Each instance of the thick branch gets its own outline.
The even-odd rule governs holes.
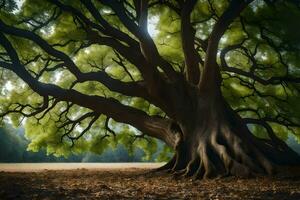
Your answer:
[[[146,1],[141,1],[139,5],[141,6],[138,11],[140,15],[139,18],[139,26],[135,24],[133,20],[128,17],[125,11],[126,9],[122,3],[113,1],[100,0],[100,2],[111,7],[121,21],[129,31],[139,39],[142,52],[146,59],[150,64],[148,67],[148,74],[150,73],[153,78],[158,72],[156,68],[158,66],[160,66],[162,70],[166,73],[167,77],[172,81],[177,81],[178,75],[170,64],[160,56],[154,42],[150,36],[147,30],[148,2]],[[152,81],[156,81],[154,78]]]
[[[96,20],[101,24],[101,26],[96,24],[91,21],[86,17],[78,10],[71,6],[66,5],[56,0],[47,0],[50,2],[54,4],[60,8],[61,9],[67,12],[70,12],[80,18],[86,25],[90,25],[91,27],[95,28],[99,31],[108,36],[111,36],[118,39],[119,40],[126,43],[131,46],[138,46],[138,42],[125,33],[115,28],[108,23],[100,14],[90,0],[85,1],[81,0],[81,3],[85,5],[85,6]]]
[[[243,10],[252,0],[232,0],[229,5],[229,6],[219,19],[215,25],[211,33],[208,41],[208,45],[206,53],[204,68],[199,85],[200,91],[210,91],[214,93],[216,92],[220,93],[220,87],[221,81],[219,67],[216,61],[216,58],[218,49],[218,45],[220,40],[222,36],[228,28],[231,23]]]
[[[175,139],[173,135],[168,131],[169,124],[171,123],[170,120],[165,119],[158,117],[149,117],[146,113],[142,111],[122,104],[114,99],[108,99],[98,96],[92,96],[83,94],[77,91],[71,89],[69,90],[63,89],[55,85],[51,84],[42,83],[33,78],[26,70],[22,64],[21,64],[17,54],[13,47],[7,38],[0,32],[0,43],[8,53],[13,63],[13,67],[8,69],[12,71],[25,82],[28,84],[31,89],[37,93],[42,96],[52,96],[60,101],[64,101],[71,102],[83,107],[88,108],[99,114],[104,114],[116,120],[117,121],[129,124],[137,128],[150,136],[160,139],[164,141],[169,145],[173,147],[175,143]]]
[[[167,101],[161,98],[161,93],[167,86],[166,81],[177,81],[178,77],[177,72],[173,69],[172,65],[160,56],[156,47],[147,30],[147,26],[145,24],[142,26],[137,26],[132,19],[129,18],[124,10],[126,10],[122,2],[106,1],[100,1],[103,3],[111,7],[124,25],[132,32],[132,31],[139,35],[140,45],[146,47],[141,50],[136,44],[136,41],[131,40],[129,36],[122,31],[112,28],[103,18],[92,2],[88,1],[82,1],[82,2],[90,12],[95,19],[102,25],[99,27],[93,24],[79,11],[71,6],[65,5],[56,0],[49,0],[62,9],[79,17],[83,22],[87,24],[86,30],[90,43],[94,43],[111,47],[119,53],[123,57],[136,66],[141,73],[146,84],[145,85],[147,89],[147,93],[153,97],[152,100],[156,99],[153,103],[157,105],[167,112]],[[159,66],[165,72],[167,80],[161,74],[156,67]],[[147,6],[144,6],[143,11],[141,9],[141,17],[143,13],[147,13]],[[142,3],[141,1],[140,6],[148,4],[146,2]],[[128,46],[118,40],[124,41],[130,46]],[[141,20],[145,20],[145,18],[140,17]],[[105,34],[109,36],[103,36],[102,34]],[[147,100],[150,100],[148,96]]]
[[[198,84],[200,77],[200,68],[199,64],[201,59],[200,59],[198,54],[194,46],[195,42],[195,34],[196,32],[192,26],[190,20],[190,16],[193,9],[197,1],[195,0],[190,0],[183,4],[183,7],[181,11],[181,34],[182,44],[185,60],[187,79],[190,83],[194,84]]]
[[[9,26],[5,24],[0,20],[0,25],[1,31],[5,32],[5,33],[24,38],[31,40],[37,44],[50,55],[60,59],[64,62],[64,66],[66,66],[71,73],[75,76],[78,82],[91,81],[97,81],[103,84],[111,90],[123,94],[130,96],[136,96],[144,98],[148,100],[150,99],[150,97],[145,90],[145,85],[137,83],[127,83],[114,79],[104,72],[102,71],[96,72],[82,73],[75,64],[70,57],[61,51],[55,49],[39,36],[29,31]],[[126,49],[123,51],[127,53],[131,52]],[[111,42],[105,40],[106,43]],[[136,59],[135,62],[139,62]]]

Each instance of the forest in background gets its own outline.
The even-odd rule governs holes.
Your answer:
[[[145,152],[141,148],[137,148],[131,152],[123,145],[119,145],[115,148],[109,148],[99,155],[95,153],[89,152],[84,153],[75,155],[74,153],[68,157],[57,157],[53,155],[47,155],[47,153],[44,149],[37,152],[28,151],[27,146],[30,142],[25,138],[24,133],[24,129],[22,128],[15,129],[11,125],[7,124],[5,126],[0,128],[0,163],[16,163],[29,162],[27,163],[36,162],[150,162],[161,161],[165,160],[161,157],[159,155],[163,148],[163,144],[158,141],[158,151],[151,156],[152,157],[147,157]],[[290,136],[287,141],[288,145],[292,147],[296,151],[300,154],[300,144]]]
[[[46,151],[42,150],[37,152],[27,151],[27,146],[29,142],[24,135],[24,129],[22,128],[14,129],[11,125],[7,125],[4,127],[0,128],[0,162],[4,163],[6,162],[10,163],[27,162],[136,162],[155,161],[157,155],[152,156],[150,159],[146,159],[145,154],[143,150],[138,148],[131,153],[123,145],[119,145],[114,149],[110,148],[108,149],[100,155],[93,153],[89,152],[76,155],[71,155],[68,157],[58,157],[51,155],[47,155]]]

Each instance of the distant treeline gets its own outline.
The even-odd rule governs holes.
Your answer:
[[[45,149],[37,152],[26,151],[29,142],[24,135],[24,129],[21,128],[17,129],[12,128],[10,125],[6,125],[4,129],[0,127],[0,163],[11,162],[142,162],[146,161],[142,158],[146,155],[142,149],[136,149],[132,155],[128,153],[127,149],[123,145],[119,145],[114,149],[108,149],[100,155],[92,153],[87,153],[79,155],[71,155],[67,158],[61,157],[56,157],[52,155],[47,155]],[[287,142],[294,150],[300,154],[300,145],[290,136]],[[147,161],[154,161],[157,156],[157,152],[152,158],[152,159]]]
[[[116,149],[108,149],[101,155],[91,153],[87,153],[80,155],[72,155],[67,158],[61,157],[56,157],[52,155],[47,155],[44,150],[37,152],[26,151],[29,142],[24,136],[24,129],[14,129],[8,125],[4,128],[0,128],[0,162],[4,163],[5,162],[143,162],[144,153],[141,149],[137,149],[131,156],[123,145],[118,145]]]

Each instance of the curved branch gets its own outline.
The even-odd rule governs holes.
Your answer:
[[[91,44],[97,44],[109,46],[115,50],[130,62],[137,67],[146,83],[145,86],[148,94],[155,100],[154,104],[159,105],[166,112],[168,105],[168,100],[162,98],[161,94],[165,92],[168,86],[167,82],[174,82],[179,80],[179,74],[175,71],[170,63],[160,56],[156,47],[148,32],[144,33],[147,28],[146,26],[137,26],[132,19],[128,17],[125,11],[126,9],[122,2],[108,1],[99,1],[102,3],[111,7],[124,25],[128,28],[129,31],[134,32],[139,35],[140,45],[146,47],[141,49],[136,45],[136,41],[131,40],[129,36],[120,30],[112,29],[103,18],[99,12],[100,11],[95,10],[95,5],[89,1],[82,1],[82,2],[90,12],[92,15],[101,25],[100,27],[96,27],[96,25],[91,23],[81,12],[71,6],[65,5],[56,0],[48,0],[65,11],[70,12],[74,15],[78,16],[88,26],[84,27]],[[159,72],[157,68],[158,66],[165,72],[166,76],[162,76],[161,72]],[[129,46],[119,41],[124,41],[132,46]],[[148,12],[145,8],[140,14]],[[145,53],[144,49],[149,53]],[[142,98],[146,98],[145,94]],[[146,100],[150,100],[149,96]],[[106,34],[107,36],[102,36]],[[142,17],[140,17],[141,21]]]
[[[242,42],[241,44],[237,44],[228,46],[221,50],[220,57],[222,70],[228,72],[232,72],[238,75],[244,76],[253,80],[263,85],[273,85],[280,84],[283,82],[300,83],[300,78],[287,76],[274,76],[268,79],[264,79],[256,75],[255,74],[253,69],[254,69],[252,66],[251,71],[248,72],[241,69],[229,66],[228,65],[225,58],[227,53],[229,53],[229,52],[237,49],[241,49],[246,52],[249,50],[245,48],[247,47],[242,46]],[[255,59],[252,57],[249,58],[253,63],[253,65],[257,65]],[[248,58],[250,55],[247,55]]]
[[[29,31],[9,26],[0,20],[0,27],[2,32],[19,37],[28,39],[34,42],[38,45],[49,54],[54,57],[58,58],[64,62],[57,67],[66,66],[69,71],[75,76],[78,82],[93,81],[97,81],[103,84],[107,87],[113,91],[129,96],[136,96],[144,98],[148,100],[151,98],[145,89],[145,84],[141,83],[125,82],[120,81],[111,77],[103,71],[96,72],[82,73],[75,64],[70,57],[61,51],[55,49],[39,36]],[[5,67],[9,67],[7,63],[1,62],[0,64]],[[126,49],[125,52],[127,53],[131,52]]]
[[[12,71],[25,82],[28,84],[31,89],[37,93],[42,96],[52,96],[60,101],[64,101],[71,102],[78,105],[83,107],[88,108],[99,114],[104,114],[114,119],[114,120],[132,125],[148,135],[162,140],[166,142],[170,146],[174,147],[175,143],[175,136],[170,133],[168,129],[171,120],[161,118],[161,117],[150,116],[142,111],[122,104],[118,101],[114,99],[110,98],[108,99],[103,97],[97,96],[86,95],[72,89],[68,90],[52,84],[48,84],[40,82],[31,76],[20,62],[19,58],[16,52],[11,44],[7,38],[0,32],[0,43],[8,53],[13,63],[13,67],[8,69]]]
[[[71,6],[66,5],[62,3],[57,0],[47,0],[50,2],[54,4],[61,9],[67,12],[70,12],[78,17],[87,25],[89,25],[99,31],[108,36],[111,36],[123,42],[124,42],[133,47],[135,46],[137,47],[138,46],[138,42],[125,33],[113,27],[103,18],[90,0],[81,0],[81,2],[89,11],[92,15],[101,25],[101,26],[97,24],[94,23],[86,17],[78,10]]]
[[[72,147],[73,147],[75,143],[75,141],[82,137],[85,133],[89,131],[93,125],[97,120],[100,116],[99,114],[92,112],[90,112],[83,115],[77,119],[75,120],[69,120],[57,128],[66,130],[65,131],[65,132],[61,137],[61,141],[63,141],[64,137],[66,137],[71,140],[72,144],[71,148]],[[87,118],[92,118],[85,129],[78,135],[72,136],[74,135],[70,135],[77,125],[79,124]],[[71,126],[68,130],[67,126],[68,126],[71,125]]]
[[[61,14],[61,10],[54,9],[54,11],[52,15],[47,19],[44,19],[44,21],[39,21],[31,17],[32,18],[25,19],[19,22],[21,23],[25,23],[31,26],[32,28],[33,26],[32,32],[36,32],[36,31],[41,29],[46,26],[52,21],[56,20]]]
[[[244,118],[243,117],[243,121],[247,124],[256,124],[264,127],[266,130],[270,139],[271,139],[272,144],[277,148],[283,150],[289,149],[287,144],[283,141],[277,137],[272,128],[267,122],[262,119]]]

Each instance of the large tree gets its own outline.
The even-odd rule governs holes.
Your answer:
[[[289,137],[298,136],[300,125],[300,108],[298,104],[300,97],[300,40],[299,31],[300,3],[295,0],[255,0],[119,0],[27,0],[14,9],[18,5],[12,1],[1,0],[0,27],[0,59],[2,91],[1,102],[2,118],[25,124],[28,138],[32,140],[29,148],[47,147],[49,153],[62,154],[69,148],[97,151],[108,146],[110,137],[115,142],[129,143],[142,138],[150,143],[141,143],[147,148],[153,141],[149,138],[158,138],[175,151],[174,157],[162,168],[175,173],[200,178],[228,175],[246,176],[254,173],[271,174],[279,166],[300,163],[300,157],[283,142]]]

